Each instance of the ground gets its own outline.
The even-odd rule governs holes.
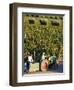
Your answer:
[[[60,73],[51,71],[47,71],[45,72],[40,72],[32,73],[24,74],[24,76],[48,76],[49,75],[50,76],[55,75],[53,76],[58,75],[62,75],[64,73]]]

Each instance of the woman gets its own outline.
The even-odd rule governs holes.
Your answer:
[[[45,57],[45,58],[41,63],[41,71],[43,71],[43,72],[48,70],[48,66],[49,62],[47,57]]]

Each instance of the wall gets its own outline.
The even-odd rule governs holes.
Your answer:
[[[13,87],[9,86],[8,81],[9,83],[9,3],[16,2],[32,3],[38,3],[43,4],[41,3],[46,4],[51,4],[55,5],[53,4],[60,5],[72,5],[74,10],[74,0],[50,0],[52,1],[48,0],[0,0],[0,90],[7,90],[5,89],[10,90],[18,90],[16,89],[21,90],[27,90],[25,89],[29,90],[33,90],[34,89],[39,90],[40,88],[46,90],[44,89],[51,90],[57,90],[61,89],[62,90],[66,89],[66,90],[70,89],[73,90],[74,86],[74,82],[73,83],[71,84],[65,84],[51,85],[34,86],[18,87]],[[74,22],[74,17],[73,20]],[[74,80],[73,78],[73,82]],[[74,13],[73,14],[74,16]],[[73,63],[74,65],[74,62]],[[73,67],[74,69],[74,66]]]

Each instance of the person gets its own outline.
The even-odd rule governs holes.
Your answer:
[[[45,57],[45,58],[41,63],[41,71],[47,71],[48,70],[48,66],[49,62],[47,57]]]
[[[24,65],[24,72],[27,73],[29,72],[29,64],[30,66],[29,62],[25,62]]]
[[[34,59],[33,61],[32,54],[29,54],[28,59],[29,62],[32,63],[33,63]]]
[[[44,60],[45,58],[45,52],[43,52],[41,60]]]
[[[54,55],[50,57],[50,60],[49,69],[53,69],[52,68],[56,69],[56,56]]]
[[[28,57],[24,58],[24,73],[28,73],[29,72],[30,64],[28,60]]]

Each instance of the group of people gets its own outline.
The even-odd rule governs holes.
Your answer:
[[[48,68],[51,63],[52,65],[56,63],[56,56],[47,57],[44,52],[43,52],[40,62],[39,61],[40,66],[40,70],[43,71],[48,71]],[[25,60],[24,65],[24,72],[27,73],[28,73],[30,68],[30,64],[34,62],[32,54],[29,54],[27,58],[25,58],[24,62]]]
[[[55,55],[47,57],[47,55],[46,57],[44,52],[42,56],[41,67],[41,71],[48,71],[50,65],[51,66],[56,64],[56,56]]]

